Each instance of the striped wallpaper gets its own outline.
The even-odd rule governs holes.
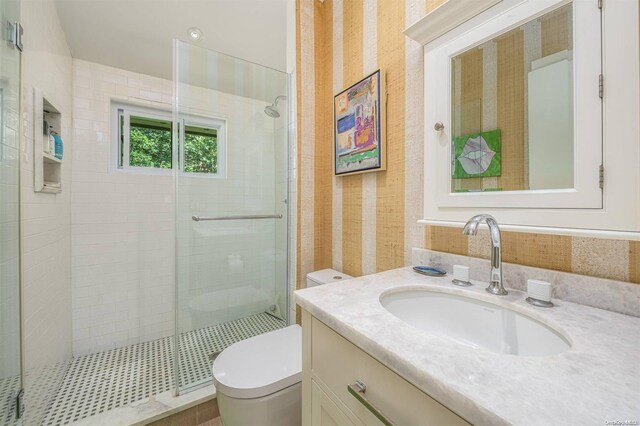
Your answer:
[[[303,286],[307,272],[330,267],[357,276],[409,265],[412,246],[479,257],[489,257],[487,234],[474,237],[463,236],[458,228],[428,227],[417,224],[423,213],[423,85],[422,47],[402,35],[403,29],[440,4],[444,0],[297,0],[298,168],[298,287]],[[387,171],[337,177],[333,176],[332,139],[333,95],[379,67],[385,70],[387,93]],[[504,261],[640,283],[640,242],[504,232]],[[508,119],[498,111],[498,120]]]

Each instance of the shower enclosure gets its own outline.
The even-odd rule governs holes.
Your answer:
[[[0,44],[0,233],[1,237],[0,252],[0,424],[13,424],[16,416],[16,399],[21,388],[20,309],[19,289],[20,265],[19,181],[20,65],[20,53],[14,42],[15,33],[15,23],[19,22],[20,7],[18,0],[1,0],[0,5],[0,14],[3,40]]]
[[[288,116],[288,75],[282,72],[182,42],[175,42],[174,67],[174,158],[178,166],[175,173],[176,227],[176,322],[175,381],[178,393],[211,382],[211,362],[219,352],[233,342],[285,326],[288,321],[287,261],[288,253]]]
[[[69,331],[78,337],[94,322],[119,331],[94,337],[88,346],[79,345],[75,357],[41,369],[42,373],[31,375],[30,358],[22,355],[33,355],[33,345],[21,349],[20,236],[20,53],[10,39],[19,16],[19,0],[1,0],[0,9],[4,41],[0,47],[0,279],[0,424],[38,424],[59,426],[95,416],[94,424],[110,424],[113,409],[126,408],[157,395],[171,392],[182,393],[211,383],[213,358],[233,342],[283,327],[289,322],[288,278],[289,230],[289,79],[288,74],[177,41],[174,46],[173,108],[149,98],[142,106],[139,99],[111,109],[109,87],[99,79],[123,77],[125,70],[90,73],[96,81],[97,107],[112,111],[112,137],[122,142],[116,157],[131,165],[132,153],[123,142],[145,129],[166,152],[167,171],[146,174],[104,173],[104,182],[131,182],[116,193],[127,201],[115,222],[107,214],[99,225],[100,233],[83,235],[84,247],[102,245],[105,227],[119,234],[107,246],[123,253],[104,257],[109,263],[97,273],[76,275],[71,294],[81,288],[77,300],[92,304],[75,306]],[[27,403],[24,420],[15,420],[17,402],[25,378]],[[169,82],[149,78],[151,93],[168,92]],[[93,136],[89,131],[73,141],[89,144]],[[95,119],[94,130],[106,124],[102,119]],[[117,317],[104,314],[117,308]],[[133,186],[140,192],[125,193]],[[101,208],[114,207],[105,201]],[[95,274],[101,279],[91,284]]]

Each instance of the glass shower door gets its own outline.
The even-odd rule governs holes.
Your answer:
[[[182,42],[176,42],[175,51],[176,104],[174,108],[174,128],[176,168],[176,266],[177,384],[179,392],[211,381],[211,360],[221,351],[234,342],[285,326],[288,312],[287,272],[288,232],[287,220],[288,164],[287,134],[288,122],[287,97],[288,77],[285,73]]]
[[[20,283],[19,180],[20,64],[20,53],[15,44],[15,26],[19,19],[19,0],[1,0],[0,5],[0,26],[2,30],[2,41],[0,45],[0,424],[14,424],[16,415],[16,398],[21,388],[20,317],[20,308],[19,287]]]

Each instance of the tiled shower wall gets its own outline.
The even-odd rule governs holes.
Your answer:
[[[112,155],[111,100],[171,110],[172,81],[74,59],[74,127],[76,143],[73,153],[72,204],[73,355],[87,354],[171,335],[174,329],[174,313],[173,309],[174,221],[173,176],[115,171]],[[280,275],[268,264],[272,258],[283,258],[283,243],[273,244],[274,227],[257,221],[249,228],[203,222],[192,226],[191,215],[230,214],[233,209],[286,212],[286,204],[279,202],[286,197],[286,169],[284,175],[252,176],[248,160],[273,162],[287,155],[273,147],[274,136],[284,137],[287,121],[270,119],[262,111],[267,103],[192,86],[180,96],[188,106],[201,114],[217,116],[228,120],[229,174],[226,181],[208,178],[181,178],[181,218],[186,219],[179,242],[188,274],[181,282],[179,315],[182,331],[203,325],[194,315],[188,302],[223,287],[215,287],[214,282],[222,283],[225,288],[254,285],[280,288],[283,293],[279,298],[274,294],[269,300],[284,300],[284,267]],[[241,258],[241,268],[229,268],[229,250]],[[273,277],[262,280],[263,273]],[[279,204],[274,206],[274,194]]]
[[[266,101],[246,98],[192,86],[181,86],[179,96],[182,112],[196,112],[208,116],[225,118],[227,127],[226,165],[227,169],[226,178],[180,177],[178,184],[179,204],[177,213],[179,278],[178,290],[180,299],[177,306],[181,332],[263,312],[272,304],[276,304],[282,313],[286,314],[286,221],[276,219],[231,221],[193,222],[191,216],[218,216],[244,214],[287,214],[286,196],[287,192],[286,148],[286,114],[274,120],[264,113]],[[278,93],[287,93],[285,87]]]
[[[26,403],[31,408],[27,411],[25,424],[35,424],[39,422],[64,373],[72,352],[71,319],[71,257],[70,224],[72,127],[72,60],[53,0],[21,1],[22,22],[24,29],[24,50],[22,56],[22,117],[21,166],[22,278],[23,355]],[[34,124],[40,130],[42,117],[34,117],[33,87],[40,89],[42,93],[61,113],[61,136],[64,141],[65,155],[62,166],[62,192],[58,194],[34,193],[33,188],[33,152]]]
[[[400,267],[410,263],[412,246],[481,257],[487,256],[488,241],[481,235],[475,238],[463,236],[459,228],[430,227],[417,224],[423,213],[423,59],[422,46],[402,35],[402,30],[441,4],[443,0],[331,0],[323,1],[297,0],[298,100],[297,126],[300,170],[298,205],[299,230],[298,261],[298,283],[304,283],[305,273],[330,266],[352,275],[359,275]],[[333,176],[331,150],[332,96],[377,68],[385,69],[387,91],[387,171],[340,177]],[[632,241],[504,232],[504,261],[601,277],[640,283],[640,243]]]
[[[73,60],[74,88],[73,94],[75,146],[73,152],[72,207],[73,353],[77,356],[167,336],[173,333],[173,242],[174,234],[173,181],[171,175],[160,175],[125,173],[114,169],[111,154],[111,98],[170,110],[172,90],[170,81],[131,72],[81,60]]]

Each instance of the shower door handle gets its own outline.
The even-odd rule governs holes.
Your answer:
[[[213,221],[236,220],[242,220],[265,219],[280,219],[284,216],[281,214],[276,214],[272,215],[244,215],[228,216],[206,217],[196,216],[192,216],[192,220],[196,222],[203,221]]]

